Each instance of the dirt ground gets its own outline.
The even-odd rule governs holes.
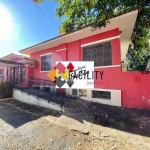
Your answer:
[[[104,105],[99,104],[95,103],[89,103],[81,100],[73,102],[74,106],[73,105],[74,111],[71,107],[71,112],[67,113],[66,112],[67,118],[74,119],[74,121],[78,121],[77,115],[73,115],[77,109],[83,111],[81,112],[87,116],[93,112],[93,119],[89,131],[85,135],[81,132],[67,128],[63,126],[56,124],[60,118],[65,115],[60,112],[48,109],[30,105],[20,102],[16,100],[10,100],[6,101],[1,101],[0,104],[0,150],[110,150],[114,149],[123,150],[131,149],[138,150],[150,150],[150,111],[146,110],[130,109],[126,108],[122,108]],[[72,105],[71,103],[67,103],[66,105]],[[86,110],[84,107],[86,104]],[[79,116],[81,115],[79,111]],[[83,122],[80,120],[81,124]]]
[[[117,129],[123,131],[127,132],[144,136],[150,137],[150,110],[138,109],[133,109],[122,107],[118,107],[114,106],[104,105],[96,103],[88,103],[89,108],[93,111],[94,115],[94,123],[100,125]]]

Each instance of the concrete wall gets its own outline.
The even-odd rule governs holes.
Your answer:
[[[96,88],[92,89],[78,89],[78,90],[77,94],[78,93],[77,97],[78,95],[81,99],[90,101],[95,102],[96,102],[104,104],[117,106],[121,106],[121,90],[104,89],[103,89]],[[93,90],[100,91],[106,91],[111,93],[111,99],[94,98],[92,96],[92,92]],[[66,91],[67,95],[72,95],[72,89],[67,89]],[[80,96],[80,90],[86,91],[84,96]]]
[[[59,111],[63,111],[64,110],[63,106],[61,109],[60,105],[58,105],[54,103],[50,102],[51,103],[47,103],[49,102],[43,99],[37,99],[37,97],[30,95],[26,93],[22,92],[19,90],[14,89],[13,92],[13,98],[23,102],[28,103],[34,105],[40,106],[43,107],[48,108]]]

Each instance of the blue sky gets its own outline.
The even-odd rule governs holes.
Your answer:
[[[2,17],[6,15],[1,13],[0,14],[0,30],[1,28],[0,37],[2,37],[5,32],[7,26],[9,27],[9,24],[11,24],[11,31],[8,36],[7,38],[3,39],[0,38],[0,57],[13,53],[19,54],[19,50],[23,49],[43,41],[49,39],[58,35],[58,29],[60,25],[61,19],[57,18],[55,15],[55,11],[57,4],[56,2],[50,2],[47,0],[44,3],[38,4],[38,7],[42,9],[45,12],[51,17],[55,19],[52,20],[50,19],[44,15],[32,4],[30,0],[0,0],[0,6],[2,6],[6,10],[9,15],[11,19],[11,23],[8,23],[8,25],[5,25],[4,21],[5,22],[7,23],[7,17]],[[5,28],[5,30],[2,29]]]

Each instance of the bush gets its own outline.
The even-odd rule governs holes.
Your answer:
[[[0,99],[7,98],[11,98],[12,96],[13,91],[13,87],[11,83],[9,82],[0,82]]]

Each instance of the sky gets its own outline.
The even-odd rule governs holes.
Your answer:
[[[56,2],[49,2],[49,0],[44,0],[46,1],[42,3],[37,5],[40,9],[46,13],[50,18],[50,19],[45,15],[29,0],[0,0],[0,57],[2,57],[11,53],[19,54],[19,50],[21,50],[28,47],[41,42],[57,36],[59,32],[59,27],[62,19],[56,17],[55,12],[55,11],[57,4]]]

